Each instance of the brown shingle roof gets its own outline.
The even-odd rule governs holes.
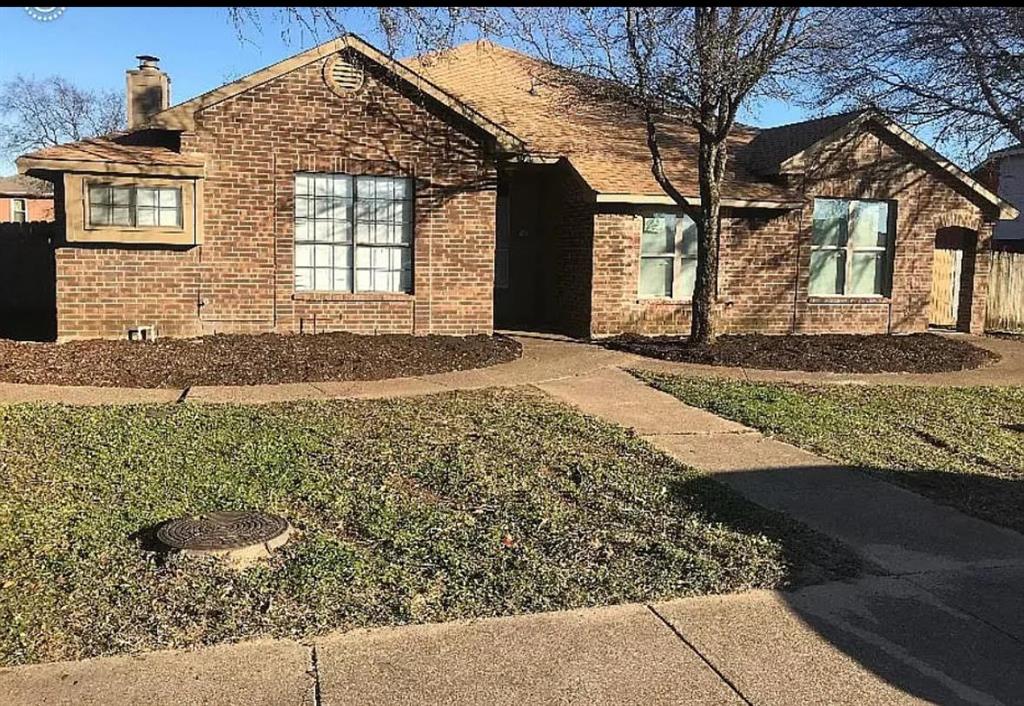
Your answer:
[[[59,162],[94,162],[100,164],[114,163],[136,165],[144,167],[175,167],[179,166],[198,167],[203,166],[203,159],[196,155],[182,154],[167,147],[146,145],[129,144],[131,133],[118,133],[44,148],[24,155],[18,159]]]
[[[13,175],[5,177],[0,177],[0,196],[12,196],[49,198],[53,196],[53,186],[50,182],[23,175]]]
[[[756,174],[777,174],[782,162],[835,133],[867,113],[866,109],[848,112],[761,130],[750,143],[745,151],[743,158],[748,167]]]
[[[566,81],[567,71],[490,42],[471,42],[440,54],[413,58],[404,63],[524,140],[532,154],[566,157],[593,190],[603,194],[665,195],[651,172],[651,157],[647,146],[645,125],[640,114],[631,114],[620,105],[589,93],[574,100],[575,89]],[[695,198],[699,192],[697,178],[697,131],[681,120],[666,119],[660,123],[660,138],[666,171],[683,195]],[[742,199],[791,201],[796,199],[788,190],[750,173],[740,159],[730,160],[723,197]],[[730,140],[736,154],[759,133],[755,129],[738,126]]]

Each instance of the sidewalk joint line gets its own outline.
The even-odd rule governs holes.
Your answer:
[[[313,678],[313,706],[321,706],[322,702],[321,685],[318,660],[318,653],[316,643],[314,642],[309,645],[310,649],[310,667],[307,673]]]
[[[184,403],[191,390],[191,386],[186,386],[182,391],[179,396],[176,400],[175,404],[180,404]]]
[[[670,630],[714,672],[747,706],[754,706],[753,702],[748,699],[733,682],[706,657],[669,621],[664,617],[650,604],[646,604],[646,608],[660,621]]]

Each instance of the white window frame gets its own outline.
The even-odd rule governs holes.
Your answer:
[[[412,294],[414,290],[415,184],[412,178],[402,176],[315,172],[296,172],[294,176],[295,202],[293,243],[294,269],[293,290],[301,294],[376,293]],[[378,255],[383,251],[388,252],[388,260],[407,251],[408,268],[386,269],[359,266],[362,252],[372,259],[375,250]],[[386,273],[392,277],[397,272],[404,285],[396,289],[376,287],[376,273]],[[378,196],[379,186],[391,181],[391,190],[402,184],[402,196]],[[313,266],[300,266],[299,248],[312,248]],[[317,286],[317,270],[329,270],[331,287],[327,288]],[[331,217],[325,219],[317,217],[318,200],[330,202]],[[327,253],[330,247],[331,264],[327,267],[318,267],[318,253]],[[318,235],[317,223],[330,222],[330,233],[323,236]],[[339,273],[347,273],[347,287],[335,287]],[[336,260],[339,251],[346,248],[349,252],[346,261],[339,265]],[[382,220],[376,218],[382,203],[389,216]],[[329,184],[330,193],[319,193],[317,183]],[[359,286],[363,276],[370,278],[370,287]],[[300,194],[300,179],[308,180],[304,186],[310,190]],[[376,235],[382,228],[387,234],[383,240]],[[302,286],[303,278],[310,277],[308,286]],[[373,196],[363,195],[359,191],[373,191]],[[399,232],[397,241],[389,239]],[[394,215],[401,212],[401,220]],[[339,207],[344,215],[338,216]]]
[[[11,198],[10,213],[10,219],[12,223],[24,223],[28,222],[28,200],[25,198]],[[19,202],[21,205],[20,213],[16,206]],[[18,218],[19,214],[21,218]]]
[[[686,214],[666,213],[652,213],[642,216],[640,226],[640,250],[637,278],[638,301],[657,301],[688,302],[692,300],[693,291],[683,292],[684,264],[691,261],[696,269],[696,242],[697,234],[695,222]],[[642,293],[641,288],[642,267],[645,260],[666,260],[671,258],[673,262],[672,294],[668,296],[658,296]],[[673,224],[673,251],[660,254],[643,253],[643,237],[648,220],[664,219]],[[684,245],[687,234],[694,239],[692,252],[687,252]]]
[[[812,205],[813,210],[819,202],[845,202],[847,206],[846,227],[846,243],[842,245],[814,245],[814,219],[812,211],[811,228],[811,244],[808,265],[810,278],[810,263],[814,252],[844,252],[843,293],[810,293],[811,283],[808,279],[808,295],[810,299],[828,299],[833,298],[856,299],[887,299],[891,296],[895,232],[895,202],[879,199],[855,199],[835,197],[816,197]],[[849,234],[856,206],[861,203],[882,204],[886,205],[886,241],[884,246],[857,246]],[[853,272],[854,254],[867,252],[883,253],[882,291],[868,294],[848,292]]]

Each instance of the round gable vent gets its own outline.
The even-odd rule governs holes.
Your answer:
[[[328,84],[334,92],[340,95],[345,95],[354,93],[360,89],[364,82],[364,73],[361,66],[354,64],[339,56],[336,56],[326,63],[325,70],[325,77]]]

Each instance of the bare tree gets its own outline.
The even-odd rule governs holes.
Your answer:
[[[1009,139],[1024,143],[1024,11],[1019,7],[918,7],[846,8],[841,17],[853,40],[844,51],[833,53],[820,63],[818,101],[824,105],[838,103],[875,106],[895,116],[908,125],[933,128],[936,140],[973,159]]]
[[[698,234],[697,271],[692,306],[691,344],[705,345],[715,341],[714,304],[717,290],[721,192],[728,160],[728,141],[741,105],[756,97],[784,95],[792,82],[808,73],[810,58],[818,52],[835,24],[830,21],[832,10],[790,7],[440,7],[428,8],[384,7],[361,10],[378,25],[391,50],[434,50],[442,53],[455,42],[482,36],[507,41],[551,63],[572,70],[551,72],[554,81],[578,83],[575,95],[585,101],[596,89],[643,117],[653,176],[677,205],[695,219]],[[698,162],[699,204],[687,199],[664,169],[660,124],[681,120],[695,128],[699,141]],[[311,29],[323,26],[344,32],[346,16],[339,8],[284,8],[285,18]]]
[[[55,76],[39,80],[19,75],[0,86],[0,115],[4,115],[0,127],[0,150],[12,156],[44,147],[121,130],[125,123],[124,96],[112,91],[90,91],[76,87],[64,78]]]

